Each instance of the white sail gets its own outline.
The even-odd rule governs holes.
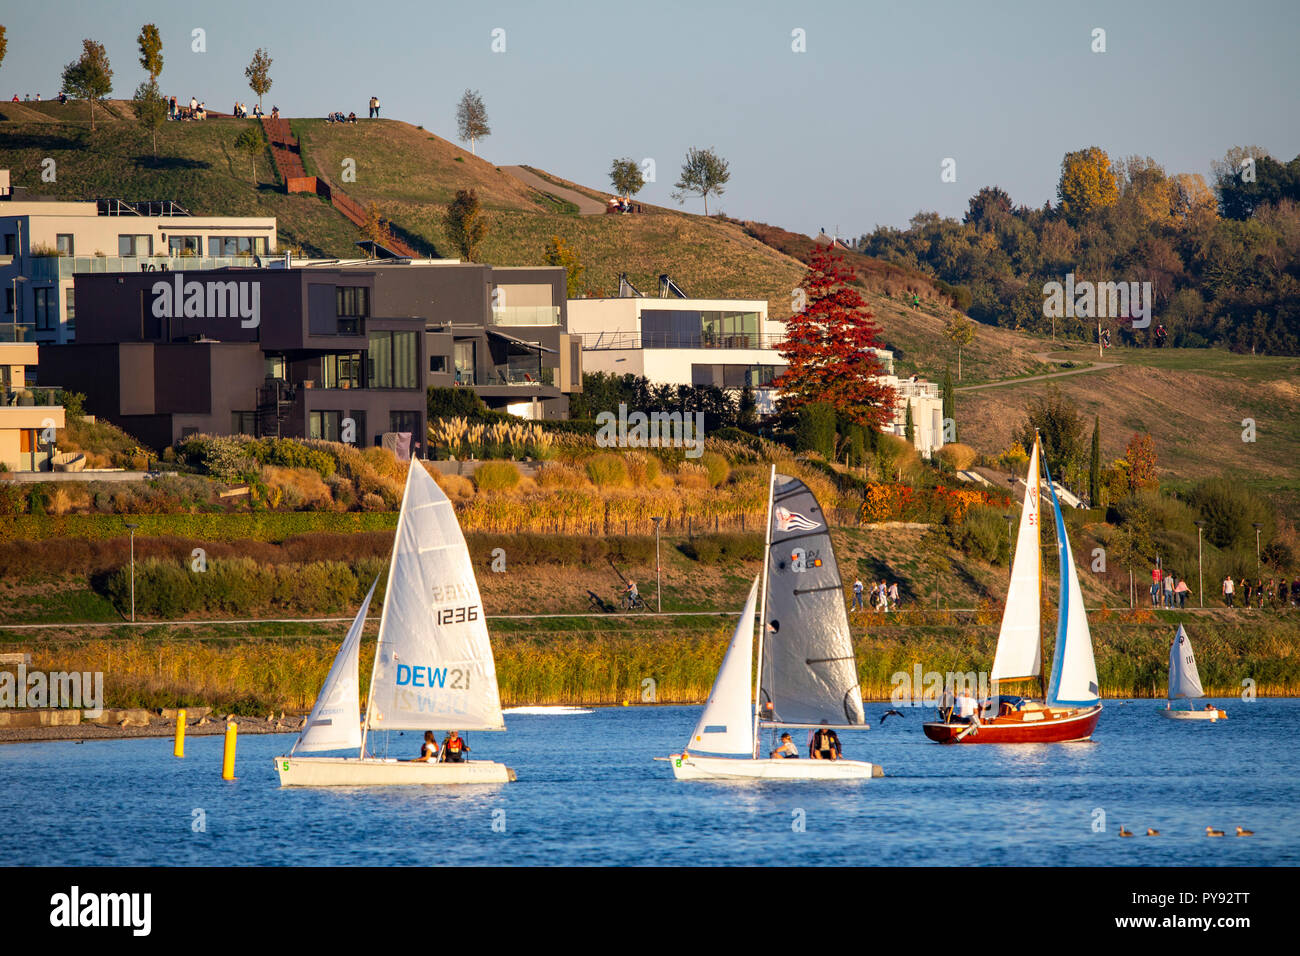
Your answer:
[[[754,731],[751,692],[753,657],[754,622],[759,583],[756,577],[707,701],[687,750],[714,753],[753,755]]]
[[[379,634],[368,714],[368,727],[375,729],[414,729],[504,730],[496,674],[481,599],[465,540],[449,500],[418,459],[411,462],[399,518]]]
[[[1168,696],[1170,700],[1186,698],[1192,699],[1204,697],[1192,645],[1181,623],[1170,649],[1169,665]]]
[[[1021,517],[1012,565],[1010,584],[991,675],[993,682],[1038,676],[1041,672],[1041,557],[1040,553],[1041,521],[1039,479],[1039,444],[1035,441],[1031,454]]]
[[[1098,702],[1099,689],[1091,638],[1078,576],[1059,503],[1048,473],[1047,482],[1051,494],[1058,541],[1061,586],[1059,604],[1057,637],[1047,701],[1051,705],[1088,706]]]
[[[358,748],[362,741],[358,670],[359,648],[365,622],[378,581],[377,577],[360,607],[342,644],[295,746],[294,751],[323,751]]]

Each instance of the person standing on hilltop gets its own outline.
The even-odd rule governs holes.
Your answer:
[[[1234,583],[1230,574],[1225,577],[1223,584],[1223,593],[1226,607],[1232,608],[1234,604]]]

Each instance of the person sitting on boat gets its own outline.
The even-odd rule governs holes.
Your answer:
[[[827,727],[823,721],[823,726],[812,733],[810,743],[810,758],[815,759],[821,759],[836,760],[842,758],[842,746],[836,733]]]
[[[424,740],[422,745],[420,756],[413,758],[412,762],[439,762],[439,749],[435,735],[432,731],[426,731],[424,735]]]
[[[781,742],[780,746],[770,752],[770,758],[775,759],[779,758],[786,759],[792,758],[796,759],[800,756],[796,746],[794,745],[790,734],[788,732],[781,734]]]
[[[950,722],[954,710],[956,698],[950,685],[945,686],[938,705],[941,722]]]
[[[977,723],[978,703],[968,690],[964,688],[957,696],[956,707],[958,721],[965,723]]]
[[[441,762],[463,762],[466,754],[470,749],[469,745],[459,737],[458,731],[452,729],[443,741]]]

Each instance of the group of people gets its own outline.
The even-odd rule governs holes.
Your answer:
[[[467,754],[471,749],[466,741],[460,737],[458,731],[454,730],[448,732],[440,746],[433,731],[426,731],[420,754],[412,762],[465,762]]]
[[[61,91],[58,95],[57,99],[60,104],[66,104],[69,98],[66,92]],[[13,94],[11,102],[17,103],[20,102],[18,94]],[[30,102],[34,99],[31,94],[25,94],[24,101]],[[36,102],[42,102],[41,93],[36,93],[34,100]]]
[[[959,690],[955,690],[950,686],[946,686],[939,702],[940,717],[946,723],[979,723],[981,710],[991,707],[995,699],[991,698],[985,701],[983,706],[969,688],[964,686]]]
[[[1235,606],[1237,588],[1241,589],[1243,599],[1242,607],[1247,608],[1254,606],[1261,609],[1271,606],[1300,606],[1300,577],[1296,578],[1289,586],[1284,579],[1271,578],[1266,581],[1260,577],[1252,582],[1248,577],[1235,582],[1230,574],[1224,578],[1222,589],[1225,605],[1230,608]]]
[[[824,725],[811,731],[808,740],[809,758],[814,759],[839,760],[843,758],[842,745],[835,731]],[[779,746],[770,752],[770,759],[799,758],[800,754],[788,731],[781,735]]]
[[[380,103],[379,98],[375,96],[371,96],[369,99],[369,118],[378,118],[380,114]]]
[[[235,118],[244,119],[249,118],[249,111],[247,105],[240,102],[235,102],[232,113]],[[255,104],[253,110],[253,116],[259,120],[263,114],[259,105]]]
[[[183,103],[179,103],[177,97],[172,96],[167,99],[169,120],[206,120],[207,114],[205,103],[199,101],[192,95],[187,108]]]
[[[898,609],[899,603],[899,591],[897,582],[887,584],[884,579],[872,583],[869,597],[870,605],[875,612],[887,612]],[[863,610],[864,586],[862,580],[856,579],[853,586],[853,600],[850,610]]]
[[[332,123],[348,123],[357,124],[357,117],[355,112],[350,112],[345,116],[340,110],[327,114],[327,122]]]
[[[1170,571],[1166,571],[1157,565],[1152,569],[1151,599],[1153,607],[1171,609],[1184,609],[1190,589],[1184,579]]]

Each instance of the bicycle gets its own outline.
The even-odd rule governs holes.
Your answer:
[[[648,607],[642,597],[639,593],[629,593],[625,591],[621,600],[621,606],[622,610],[627,611],[640,610],[647,611]]]

